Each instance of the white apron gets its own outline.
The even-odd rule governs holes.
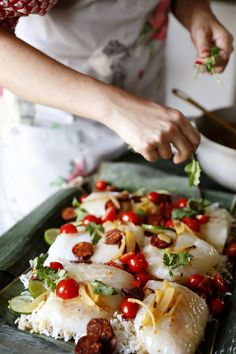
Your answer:
[[[17,36],[66,65],[81,72],[120,87],[137,95],[162,103],[164,102],[164,43],[168,19],[168,12],[169,0],[79,0],[69,7],[52,9],[45,17],[31,15],[20,20],[16,30]],[[79,175],[85,175],[92,172],[102,160],[115,158],[125,151],[125,144],[114,132],[98,123],[74,116],[68,113],[38,105],[34,106],[25,103],[28,123],[15,124],[5,133],[0,145],[0,234],[53,193],[57,187],[55,181],[70,180]]]

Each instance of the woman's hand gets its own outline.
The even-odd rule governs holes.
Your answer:
[[[112,108],[111,113],[108,119],[103,120],[103,122],[121,136],[125,140],[127,144],[131,145],[136,152],[141,154],[149,161],[153,162],[161,158],[166,159],[170,159],[173,154],[171,148],[171,144],[178,150],[173,158],[174,163],[179,163],[184,161],[189,158],[198,147],[200,140],[200,134],[180,112],[174,109],[156,104],[150,101],[145,100],[129,94],[113,87],[109,96],[112,102],[111,106]]]
[[[207,59],[210,55],[210,47],[218,47],[220,50],[219,56],[215,66],[215,72],[219,73],[223,72],[229,60],[231,54],[233,50],[233,36],[213,15],[208,13],[209,14],[201,15],[199,14],[195,16],[191,28],[191,36],[197,50],[197,54],[196,63],[202,65],[206,64]]]

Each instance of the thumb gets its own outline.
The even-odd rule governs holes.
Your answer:
[[[201,28],[197,28],[192,34],[192,40],[197,50],[197,56],[203,58],[208,57],[210,53],[210,50],[209,50],[211,43],[210,37],[208,33],[203,29]]]

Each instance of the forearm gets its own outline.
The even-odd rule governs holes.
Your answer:
[[[109,86],[87,76],[70,69],[45,55],[17,38],[13,35],[0,29],[0,85],[10,90],[19,96],[35,103],[46,105],[67,111],[77,115],[96,120],[101,121],[108,112],[106,112],[108,105],[106,101],[106,91],[111,89]]]
[[[172,9],[175,16],[190,32],[192,27],[192,26],[196,18],[200,16],[205,16],[203,17],[209,16],[214,17],[214,15],[210,7],[210,5],[209,0],[174,0]]]

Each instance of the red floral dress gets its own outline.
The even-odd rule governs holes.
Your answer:
[[[0,0],[0,25],[1,25],[9,29],[14,29],[18,21],[19,17],[26,16],[30,14],[36,14],[43,15],[47,12],[56,4],[57,0]]]

